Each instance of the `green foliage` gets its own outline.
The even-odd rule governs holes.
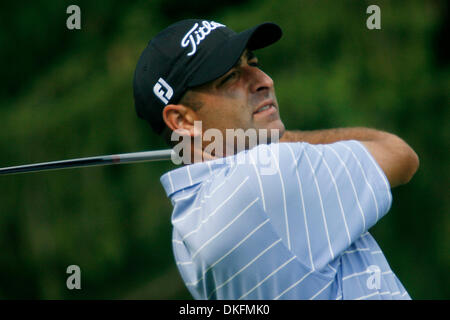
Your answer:
[[[166,148],[162,140],[151,132],[148,125],[136,117],[132,96],[132,77],[137,59],[151,37],[171,23],[184,18],[207,17],[241,31],[263,21],[274,21],[282,27],[285,36],[278,43],[258,53],[263,69],[274,79],[283,120],[289,129],[311,130],[334,127],[365,126],[383,129],[399,135],[415,149],[421,159],[421,168],[409,184],[393,190],[394,203],[389,214],[372,230],[393,269],[414,299],[449,298],[450,229],[448,185],[449,161],[449,75],[448,54],[443,43],[446,5],[444,1],[375,1],[381,8],[382,30],[367,30],[366,25],[368,2],[346,1],[253,0],[226,5],[222,2],[146,1],[83,1],[73,2],[40,0],[27,4],[7,2],[0,11],[0,59],[2,74],[0,90],[0,167],[70,158]],[[159,182],[160,175],[175,167],[169,163],[148,163],[111,167],[102,167],[0,177],[0,298],[61,299],[95,298],[118,299],[168,299],[191,298],[177,272],[171,250],[171,205]],[[72,264],[80,265],[82,272],[82,291],[66,289],[66,267]],[[66,8],[71,4],[79,4],[82,14],[82,29],[71,31],[66,28]]]

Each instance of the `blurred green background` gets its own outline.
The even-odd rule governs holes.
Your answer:
[[[135,114],[132,95],[132,76],[138,57],[150,38],[170,24],[183,18],[209,18],[241,31],[263,21],[274,21],[283,28],[284,36],[278,43],[257,53],[263,69],[274,79],[282,117],[288,129],[306,130],[353,126],[373,127],[395,133],[407,141],[417,152],[422,163],[410,184],[393,189],[394,201],[390,213],[371,229],[396,274],[414,299],[450,299],[450,289],[449,98],[449,19],[447,1],[302,1],[298,0],[198,1],[65,1],[36,0],[25,3],[16,1],[2,2],[0,6],[0,167],[72,158],[167,148],[162,140],[152,133],[148,125]],[[0,177],[0,299],[191,299],[176,269],[171,248],[171,206],[159,181],[161,175],[175,166],[169,162],[163,162],[57,171]],[[368,30],[366,9],[372,3],[381,7],[381,30]],[[68,30],[66,8],[75,3],[81,8],[81,30]],[[81,268],[81,290],[68,290],[66,268],[73,263]]]

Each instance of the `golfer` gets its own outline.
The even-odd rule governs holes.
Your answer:
[[[417,170],[419,162],[416,154],[401,138],[389,133],[367,128],[347,128],[312,131],[287,131],[280,117],[280,107],[276,98],[273,80],[260,69],[255,51],[273,44],[281,38],[282,30],[274,23],[264,23],[237,34],[219,22],[191,18],[175,23],[155,36],[144,50],[137,64],[134,77],[134,99],[138,116],[148,121],[154,131],[162,136],[174,147],[181,140],[173,141],[174,133],[189,140],[189,148],[183,147],[184,165],[163,175],[161,181],[173,206],[173,252],[180,274],[194,299],[410,299],[409,294],[390,267],[382,251],[369,231],[390,209],[392,201],[391,188],[408,182]],[[226,140],[226,132],[232,128],[235,132],[255,132],[257,139],[254,145],[247,141],[242,149],[235,146],[238,134]],[[206,132],[215,133],[215,146],[211,148],[212,139],[204,137]],[[268,155],[263,162],[261,154]]]

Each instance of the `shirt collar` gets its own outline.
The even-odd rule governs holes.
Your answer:
[[[212,161],[201,162],[188,165],[170,171],[161,176],[160,180],[163,186],[168,197],[170,198],[174,193],[202,182],[212,175],[218,169],[222,168],[227,165],[224,161],[210,160]]]

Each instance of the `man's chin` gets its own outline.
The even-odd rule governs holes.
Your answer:
[[[263,128],[260,128],[258,133],[259,143],[275,143],[279,142],[285,131],[285,127],[283,123],[280,119],[271,122]],[[267,136],[266,141],[262,141],[260,140],[265,140],[265,136],[266,138]],[[264,133],[262,132],[265,131]]]
[[[279,119],[277,120],[272,122],[268,127],[268,135],[270,139],[270,142],[273,143],[279,142],[279,139],[283,136],[285,131],[285,127],[281,119]]]

